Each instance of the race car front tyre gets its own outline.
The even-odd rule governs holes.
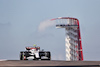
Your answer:
[[[24,54],[23,53],[25,52],[20,52],[20,60],[24,60]]]
[[[50,52],[47,52],[47,55],[48,59],[46,60],[51,60],[51,56]]]
[[[51,60],[51,56],[50,52],[44,52],[44,56],[47,57],[46,59],[41,57],[44,57],[40,55],[40,59],[43,60]]]

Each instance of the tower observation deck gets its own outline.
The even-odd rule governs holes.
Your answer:
[[[65,28],[65,33],[66,31],[65,36],[66,34],[65,39],[65,44],[66,58],[67,61],[82,61],[83,59],[83,53],[82,48],[81,37],[79,23],[78,19],[69,17],[61,17],[57,18],[51,19],[51,21],[55,21],[57,24],[56,23],[56,28]]]

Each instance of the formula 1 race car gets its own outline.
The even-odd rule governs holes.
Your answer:
[[[50,51],[43,51],[45,50],[40,51],[40,47],[35,47],[37,46],[33,47],[26,47],[26,51],[21,51],[20,54],[20,60],[30,60],[28,59],[37,60],[51,60],[51,56]]]

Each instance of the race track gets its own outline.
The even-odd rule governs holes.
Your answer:
[[[82,66],[89,66],[96,67],[100,67],[100,61],[49,61],[45,60],[41,61],[42,60],[38,61],[30,60],[31,61],[27,61],[13,60],[3,60],[5,61],[0,61],[0,66],[4,67],[7,66],[15,66],[13,67],[18,66],[25,66],[32,67],[30,66],[35,67],[39,67],[37,66],[42,67],[49,67],[47,66],[51,67],[49,66],[58,67],[56,66],[63,67],[61,66],[65,67],[69,67],[68,66],[72,67],[76,66],[74,67],[79,66],[80,67],[80,66],[84,67]]]

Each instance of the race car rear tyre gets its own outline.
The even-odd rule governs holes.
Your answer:
[[[24,54],[23,53],[25,52],[20,52],[20,60],[24,60]]]

